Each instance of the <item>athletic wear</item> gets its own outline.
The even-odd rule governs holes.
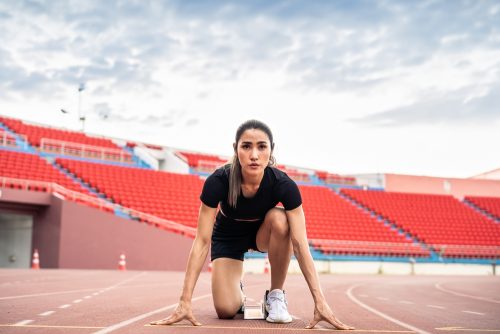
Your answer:
[[[257,232],[263,221],[247,222],[236,221],[225,217],[218,213],[212,234],[211,243],[211,260],[213,261],[218,258],[223,257],[235,259],[243,261],[244,257],[244,253],[250,249],[257,250],[256,239]]]
[[[256,234],[265,217],[267,212],[281,202],[286,210],[293,210],[302,204],[301,196],[298,188],[294,181],[289,178],[287,174],[273,167],[265,167],[263,178],[255,195],[251,198],[244,197],[240,190],[236,208],[231,207],[228,203],[229,184],[230,164],[218,169],[206,179],[199,199],[207,206],[215,208],[220,204],[220,209],[217,215],[212,235],[211,260],[221,257],[225,257],[242,260],[245,252],[249,249],[257,250],[256,241]]]
[[[288,323],[292,321],[292,318],[288,312],[287,307],[287,303],[284,291],[279,289],[275,289],[270,292],[267,296],[266,301],[266,309],[268,313],[266,320],[273,323]]]

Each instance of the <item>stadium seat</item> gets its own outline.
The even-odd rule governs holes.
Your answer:
[[[496,197],[474,196],[467,196],[466,195],[465,200],[467,200],[476,206],[487,212],[493,216],[497,218],[496,219],[500,220],[500,198]]]
[[[92,195],[89,191],[73,180],[59,171],[47,162],[36,155],[32,154],[4,150],[0,150],[0,176],[10,178],[28,180],[50,182],[56,183],[68,189],[83,193],[87,195]],[[38,191],[46,191],[45,187],[36,184],[31,186],[31,190]],[[18,183],[15,187],[20,188]]]
[[[433,247],[441,255],[447,257],[455,257],[472,256],[474,247],[477,251],[477,255],[492,257],[498,257],[500,248],[500,225],[492,220],[482,215],[449,195],[417,194],[363,190],[343,189],[342,193],[385,218],[425,243]]]

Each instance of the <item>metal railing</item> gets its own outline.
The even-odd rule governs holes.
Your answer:
[[[169,231],[177,233],[193,238],[196,234],[196,229],[165,219],[116,204],[110,203],[103,199],[91,196],[65,188],[56,183],[42,181],[4,177],[0,177],[0,188],[9,188],[32,191],[41,191],[51,193],[64,200],[68,200],[79,203],[108,212],[113,212],[119,210],[140,221]]]
[[[124,150],[83,144],[81,143],[71,142],[47,138],[42,138],[40,142],[40,150],[49,153],[74,156],[86,158],[103,160],[126,163],[133,163],[132,155]]]
[[[419,245],[411,243],[396,243],[384,242],[366,241],[344,240],[318,239],[309,239],[310,245],[328,255],[365,255],[370,256],[374,255],[381,256],[394,256],[417,257],[426,257],[430,255],[429,251],[424,249]]]
[[[2,129],[0,129],[0,146],[11,147],[17,147],[18,145],[17,146],[16,136]],[[18,135],[20,138],[24,140],[24,145],[20,148],[26,148],[27,146],[26,136],[24,135]]]
[[[195,167],[197,171],[204,172],[208,172],[210,173],[214,171],[218,168],[224,165],[225,162],[210,160],[198,160],[197,166]]]
[[[500,246],[472,245],[464,245],[442,244],[432,244],[431,246],[439,256],[447,258],[485,258],[500,259]]]
[[[426,257],[430,256],[430,250],[424,249],[421,245],[410,243],[396,243],[367,241],[316,239],[309,239],[310,245],[327,255],[362,255],[418,257]],[[441,257],[448,258],[477,258],[500,259],[500,246],[466,245],[437,245],[431,244],[429,247]]]

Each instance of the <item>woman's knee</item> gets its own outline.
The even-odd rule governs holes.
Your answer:
[[[231,305],[216,305],[215,308],[217,314],[219,319],[232,319],[236,315],[239,308],[239,307],[235,309],[235,307]]]
[[[289,235],[289,226],[286,214],[284,209],[278,208],[272,208],[266,215],[266,219],[268,219],[270,224],[271,229],[271,233],[275,233],[281,236],[285,236]]]
[[[219,318],[224,319],[229,319],[234,317],[241,305],[242,299],[242,295],[240,285],[243,267],[243,262],[238,260],[226,258],[218,258],[213,261],[212,282],[212,294],[214,306],[215,309]]]

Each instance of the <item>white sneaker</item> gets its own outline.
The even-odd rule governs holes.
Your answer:
[[[292,322],[292,318],[288,312],[287,307],[287,303],[284,291],[279,289],[275,289],[270,292],[267,296],[266,303],[266,309],[268,313],[266,320],[273,323],[287,323]]]

